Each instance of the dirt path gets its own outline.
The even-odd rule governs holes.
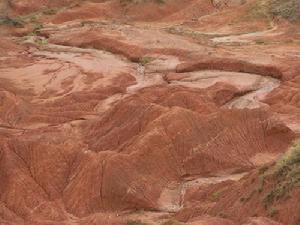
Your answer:
[[[276,31],[278,30],[278,26],[272,22],[270,24],[270,28],[266,30],[249,33],[234,35],[230,35],[222,37],[218,37],[212,38],[212,41],[215,43],[251,43],[255,42],[255,40],[262,38],[278,36],[283,34],[285,32],[281,31]]]

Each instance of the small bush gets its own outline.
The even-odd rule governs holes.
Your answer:
[[[41,34],[41,30],[43,27],[43,25],[41,24],[35,24],[33,28],[32,32],[31,32],[26,35],[31,36],[39,36]]]
[[[33,29],[33,31],[36,35],[40,35],[41,31],[42,28],[43,30],[43,25],[41,24],[36,24]]]
[[[16,17],[17,18],[4,17],[0,17],[0,25],[7,25],[21,28],[24,27],[25,22],[20,18]]]
[[[144,66],[153,61],[154,59],[154,58],[146,56],[144,57],[143,57],[139,59],[139,63]]]
[[[36,41],[36,45],[37,44],[40,46],[44,46],[48,44],[48,40],[46,39],[39,39]]]
[[[263,40],[258,39],[258,40],[255,41],[256,44],[261,45],[265,44],[267,43]]]
[[[213,193],[210,199],[213,201],[218,201],[220,199],[222,192],[221,191],[217,191]]]
[[[49,8],[45,9],[41,12],[45,15],[55,15],[57,13],[57,9],[52,9],[54,8],[50,9]]]

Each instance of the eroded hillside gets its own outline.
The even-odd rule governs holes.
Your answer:
[[[300,221],[299,194],[299,144],[291,145],[300,135],[300,47],[299,0],[130,0],[82,1],[2,0],[0,8],[0,224],[9,225],[194,225],[298,225]]]

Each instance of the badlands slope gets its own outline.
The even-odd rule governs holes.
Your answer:
[[[299,225],[300,221],[300,144],[290,147],[300,135],[300,7],[298,0],[90,0],[0,0],[0,225],[238,225]]]

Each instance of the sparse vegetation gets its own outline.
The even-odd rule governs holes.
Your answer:
[[[34,28],[33,29],[33,33],[36,35],[40,35],[41,31],[41,30],[43,27],[43,25],[41,24],[35,24]]]
[[[13,17],[0,17],[0,25],[7,25],[21,28],[24,27],[25,22],[19,17],[11,18]]]
[[[57,13],[57,9],[51,8],[46,8],[41,12],[45,15],[55,15]]]
[[[263,40],[258,39],[258,40],[255,41],[256,44],[261,45],[265,44],[267,43]]]
[[[297,140],[289,150],[282,158],[282,159],[277,162],[275,168],[274,174],[277,176],[292,175],[296,175],[299,179],[300,177],[300,140]],[[292,174],[290,173],[293,172]]]
[[[144,66],[153,61],[155,59],[153,58],[148,56],[144,56],[146,57],[143,57],[139,59],[139,63],[143,66]]]
[[[277,209],[273,207],[269,209],[269,215],[270,217],[274,217],[279,213],[278,209]]]
[[[257,190],[260,194],[263,190],[263,189],[265,182],[265,178],[266,177],[262,176],[258,179],[260,179],[259,186]],[[263,171],[265,172],[268,170]]]
[[[299,21],[300,19],[300,1],[298,0],[271,0],[270,3],[269,8],[269,12],[274,16],[279,16],[292,21]]]
[[[266,175],[271,176],[275,179],[276,183],[275,187],[265,196],[264,201],[266,207],[267,207],[280,199],[284,198],[288,198],[290,193],[294,188],[300,184],[300,139],[294,143],[294,144],[283,157],[279,160],[271,171]]]
[[[205,43],[207,43],[207,39],[208,40],[215,37],[220,37],[223,35],[211,34],[207,34],[196,31],[191,30],[182,28],[183,27],[176,27],[172,26],[165,29],[167,33],[178,35],[189,37],[198,41]]]
[[[260,0],[255,4],[251,11],[251,15],[258,17],[267,17],[272,18],[277,17],[281,17],[291,21],[300,21],[300,1],[298,0]]]
[[[260,175],[265,173],[269,168],[269,166],[267,165],[265,165],[260,168],[259,169],[259,173]]]
[[[48,40],[46,39],[37,39],[36,42],[39,46],[43,46],[48,44]]]
[[[43,27],[43,25],[41,24],[35,24],[33,28],[32,32],[31,32],[26,35],[31,36],[39,36],[41,34],[41,30]]]
[[[257,190],[253,190],[247,197],[242,197],[240,198],[240,202],[246,203],[247,202],[251,199],[252,199],[252,198],[257,192]]]
[[[30,23],[34,23],[34,24],[38,23],[39,18],[43,15],[53,15],[57,13],[58,11],[58,9],[50,8],[42,8],[44,9],[22,16],[13,17],[5,16],[0,17],[0,25],[8,25],[16,27],[24,27],[25,24]]]
[[[222,191],[221,193],[221,191],[217,191],[213,193],[211,197],[211,200],[214,201],[218,201],[220,199]]]

